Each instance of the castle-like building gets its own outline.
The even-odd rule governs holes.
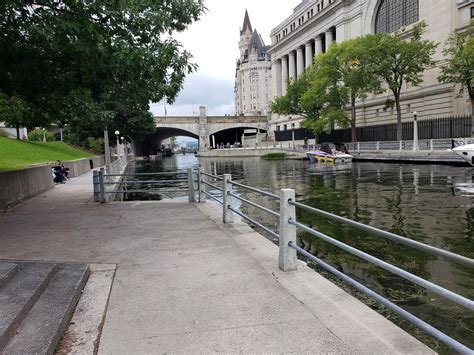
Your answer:
[[[439,44],[434,58],[438,65],[425,71],[423,84],[417,87],[405,87],[402,93],[402,120],[407,121],[413,119],[413,112],[417,111],[419,118],[461,115],[470,114],[470,106],[465,97],[457,97],[458,90],[454,85],[439,83],[437,79],[440,72],[440,67],[446,60],[442,53],[444,43],[452,32],[464,30],[474,16],[474,1],[470,0],[303,0],[288,18],[273,29],[271,33],[271,44],[269,51],[271,58],[271,75],[272,81],[270,99],[286,94],[288,79],[297,77],[313,63],[313,57],[325,51],[332,42],[340,42],[367,34],[379,32],[393,32],[405,26],[408,33],[413,25],[420,21],[425,21],[428,27],[424,37]],[[396,122],[396,113],[392,110],[384,111],[384,105],[389,93],[382,95],[372,95],[357,103],[357,126],[367,126],[392,123]],[[278,131],[301,127],[301,118],[272,115],[271,130]]]
[[[247,10],[245,13],[243,25],[240,31],[240,39],[239,43],[240,57],[237,61],[235,77],[235,85],[234,89],[235,99],[235,107],[236,115],[254,116],[259,115],[267,115],[270,90],[270,66],[271,62],[268,53],[267,48],[257,30],[253,30]]]

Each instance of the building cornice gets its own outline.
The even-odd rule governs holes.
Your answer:
[[[273,44],[271,44],[268,53],[271,53],[289,43],[299,36],[303,32],[312,27],[316,23],[322,19],[330,16],[335,14],[337,10],[344,7],[346,5],[346,1],[342,0],[337,0],[337,1],[327,6],[321,11],[308,20],[277,42]],[[314,6],[314,2],[310,2],[308,5],[301,9],[298,13],[294,13],[281,24],[271,31],[271,39],[281,31],[285,29],[295,19],[307,12],[307,10]]]

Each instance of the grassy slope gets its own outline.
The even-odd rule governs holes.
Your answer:
[[[20,141],[8,138],[4,138],[0,137],[0,170],[10,170],[22,168],[32,164],[54,162],[57,160],[65,161],[66,160],[73,160],[88,157],[92,157],[93,155],[84,151],[73,148],[62,142],[38,142]]]

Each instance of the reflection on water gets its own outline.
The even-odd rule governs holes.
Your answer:
[[[200,164],[207,170],[218,174],[231,173],[234,180],[278,194],[280,188],[294,188],[300,202],[370,225],[469,257],[474,257],[474,206],[472,198],[474,191],[474,170],[470,168],[435,165],[422,165],[371,163],[358,163],[335,165],[312,164],[306,161],[269,161],[256,158],[237,159],[203,159]],[[474,347],[474,318],[473,313],[413,284],[365,262],[331,245],[305,233],[298,235],[300,246],[337,267],[436,327],[472,348]],[[448,262],[444,260],[323,218],[305,211],[297,210],[298,220],[322,232],[471,299],[474,299],[474,270]],[[155,170],[173,171],[180,170],[185,174],[186,167],[198,167],[198,160],[188,154],[145,164],[137,164],[136,169],[142,171]],[[278,222],[266,212],[241,204],[242,211],[276,230]],[[242,196],[277,211],[279,202],[247,191],[239,191]]]

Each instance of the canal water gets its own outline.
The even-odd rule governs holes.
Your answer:
[[[359,162],[336,165],[311,163],[307,161],[285,160],[270,161],[257,158],[247,158],[227,160],[206,158],[199,161],[191,153],[147,162],[139,161],[132,163],[131,170],[137,172],[169,172],[169,175],[161,175],[160,179],[186,179],[186,169],[202,166],[206,171],[220,175],[226,173],[232,174],[233,180],[277,194],[281,188],[295,188],[298,201],[323,210],[425,243],[469,257],[474,258],[474,168],[442,165],[424,165]],[[469,347],[474,348],[474,313],[387,272],[310,235],[301,232],[298,236],[298,243],[307,250],[338,268]],[[439,258],[323,218],[305,211],[297,210],[297,219],[328,235],[462,295],[474,300],[474,269],[454,264]],[[165,186],[150,184],[158,192],[151,194],[130,194],[123,198],[130,200],[176,198],[184,198],[188,192],[166,194],[166,190],[178,186],[183,188],[188,185],[184,181],[177,184],[169,183]],[[366,300],[369,304],[440,352],[447,349],[372,302]],[[277,231],[278,221],[263,211],[242,204],[238,207],[245,213]],[[278,202],[241,189],[241,196],[278,211]]]

